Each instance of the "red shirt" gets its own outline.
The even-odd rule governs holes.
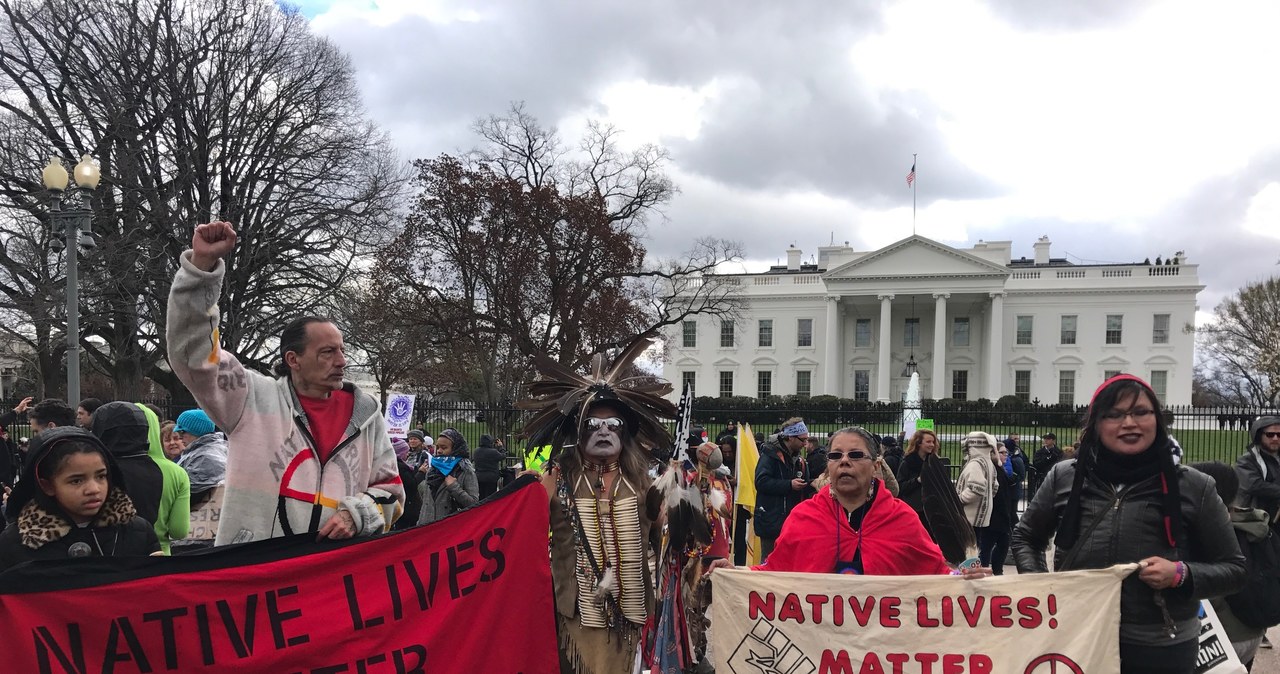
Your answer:
[[[326,462],[334,450],[343,439],[351,418],[354,404],[354,395],[346,390],[335,390],[326,399],[321,399],[298,395],[299,400],[307,417],[312,437],[317,445],[313,448],[322,464]]]

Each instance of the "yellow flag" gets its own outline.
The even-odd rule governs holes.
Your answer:
[[[759,453],[750,425],[742,422],[739,426],[735,474],[738,480],[735,504],[742,506],[749,513],[754,511],[756,499],[754,476],[759,458]],[[760,564],[760,540],[754,533],[753,520],[748,519],[745,533],[746,561],[749,565]],[[735,549],[745,541],[738,541],[735,536],[734,545]],[[740,511],[734,516],[743,516]]]
[[[759,458],[759,451],[749,424],[741,423],[738,428],[737,449],[735,472],[738,482],[735,503],[753,511],[756,503],[756,491],[754,481],[754,476]]]

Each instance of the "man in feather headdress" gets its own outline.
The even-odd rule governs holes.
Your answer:
[[[642,446],[669,447],[673,441],[659,417],[676,418],[676,406],[661,397],[672,390],[670,384],[648,376],[628,376],[629,367],[650,341],[641,339],[626,349],[606,371],[603,355],[595,356],[590,375],[583,376],[544,356],[534,358],[542,378],[529,385],[530,399],[518,406],[537,412],[525,428],[531,447],[547,444],[564,449],[546,467],[541,479],[549,495],[551,524],[551,563],[557,612],[562,671],[583,674],[623,673],[632,671],[642,628],[654,611],[654,588],[648,565],[650,528],[657,517],[660,499],[650,493],[649,460]]]

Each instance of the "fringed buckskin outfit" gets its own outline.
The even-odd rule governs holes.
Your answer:
[[[594,476],[585,471],[575,478],[564,476],[558,466],[544,477],[551,504],[551,558],[562,660],[577,674],[631,671],[641,630],[654,608],[654,589],[648,566],[649,532],[652,523],[646,513],[647,479],[637,485],[618,473],[608,491],[594,488]],[[607,563],[618,581],[610,602],[602,606],[595,601],[597,567],[602,570]]]
[[[577,674],[626,674],[631,672],[641,643],[641,632],[655,610],[654,585],[649,571],[650,531],[657,509],[650,496],[651,482],[647,474],[648,457],[637,441],[650,446],[667,446],[672,441],[660,417],[676,418],[675,406],[661,397],[672,390],[669,383],[649,377],[626,378],[630,365],[650,342],[641,339],[624,350],[606,372],[603,355],[594,356],[590,375],[580,374],[542,355],[534,358],[541,378],[529,385],[530,398],[518,406],[536,412],[524,429],[532,448],[546,444],[565,448],[543,475],[542,482],[548,493],[551,525],[550,551],[562,671]],[[605,466],[586,459],[578,445],[589,410],[603,404],[619,412],[625,424],[617,430],[622,454]]]

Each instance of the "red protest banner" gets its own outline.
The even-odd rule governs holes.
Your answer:
[[[271,540],[185,557],[128,559],[94,558],[19,567],[0,575],[0,634],[5,634],[4,671],[58,674],[176,672],[421,674],[451,672],[547,674],[559,671],[547,544],[548,512],[546,491],[530,478],[488,502],[432,525],[369,540],[317,544],[304,537]]]

